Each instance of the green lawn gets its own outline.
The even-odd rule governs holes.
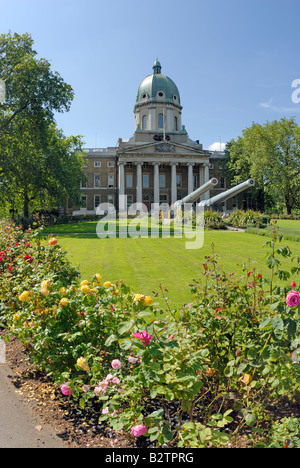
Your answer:
[[[291,240],[300,242],[300,221],[298,220],[277,220],[277,225],[279,229],[278,233],[284,237],[287,241]],[[272,235],[272,226],[270,226],[264,229],[249,229],[249,232],[260,234],[258,235],[268,236]]]
[[[94,273],[99,273],[106,279],[112,281],[121,280],[134,288],[136,292],[153,296],[153,291],[159,292],[159,285],[168,287],[168,294],[172,301],[172,306],[179,306],[190,301],[192,297],[189,285],[194,278],[199,279],[202,273],[202,265],[205,255],[211,254],[211,244],[215,244],[215,250],[221,256],[220,263],[226,271],[240,273],[242,269],[238,266],[245,262],[249,269],[256,267],[258,272],[269,275],[269,271],[265,264],[264,257],[267,251],[262,245],[266,240],[256,235],[239,232],[206,231],[203,248],[196,250],[186,250],[186,239],[168,238],[153,239],[149,238],[105,239],[92,238],[87,235],[82,237],[74,236],[59,236],[59,243],[65,247],[73,264],[79,268],[83,279],[89,279]],[[282,242],[289,245],[293,253],[300,254],[299,242]],[[284,269],[290,265],[290,261],[286,260],[282,262]],[[162,304],[163,300],[157,299]]]

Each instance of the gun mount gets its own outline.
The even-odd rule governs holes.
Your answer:
[[[174,211],[175,210],[186,203],[194,203],[199,197],[212,188],[216,185],[218,184],[218,179],[214,178],[211,178],[210,180],[194,191],[192,192],[182,199],[175,202],[173,206]]]
[[[238,185],[207,200],[204,200],[199,203],[198,206],[210,207],[219,205],[225,201],[235,196],[250,187],[254,186],[255,183],[253,179],[248,179],[248,180]]]

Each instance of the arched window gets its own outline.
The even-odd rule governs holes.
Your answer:
[[[178,120],[176,115],[174,118],[174,130],[177,131],[178,131]]]
[[[164,127],[164,113],[163,115],[162,113],[158,115],[158,128],[159,128],[163,129]]]
[[[145,114],[142,118],[142,129],[145,130],[147,129],[147,117]]]

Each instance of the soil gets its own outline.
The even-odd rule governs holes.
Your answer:
[[[91,410],[82,410],[61,394],[60,390],[42,373],[33,369],[28,360],[28,353],[16,337],[10,337],[10,342],[6,344],[6,363],[13,372],[12,381],[22,398],[29,402],[33,412],[37,414],[42,423],[52,426],[61,439],[62,438],[69,448],[93,448],[120,449],[155,448],[146,437],[135,438],[124,432],[115,432],[108,426],[98,424],[98,418],[101,413],[101,408],[97,409],[95,405]],[[283,417],[293,415],[300,418],[300,404],[294,406],[286,405],[270,410],[274,419],[279,419]],[[247,430],[233,442],[229,444],[227,448],[251,448],[254,441],[248,438]],[[4,337],[8,332],[0,328],[0,337]]]
[[[10,342],[6,344],[6,362],[9,367],[13,371],[12,382],[17,389],[22,398],[29,402],[33,412],[37,414],[42,423],[52,426],[61,439],[71,448],[137,448],[136,441],[130,439],[131,436],[113,431],[110,428],[98,425],[95,416],[79,410],[66,399],[55,385],[41,373],[33,369],[27,359],[28,355],[25,349],[16,337],[10,337]],[[0,329],[0,336],[4,336],[7,332]]]

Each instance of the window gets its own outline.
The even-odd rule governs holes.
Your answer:
[[[149,188],[149,175],[147,174],[143,174],[143,187],[145,188]]]
[[[142,129],[145,130],[147,129],[147,117],[145,114],[142,118]]]
[[[108,178],[108,188],[113,188],[114,186],[114,177],[113,175],[109,175]]]
[[[94,164],[95,169],[96,168],[100,168],[101,166],[101,162],[99,161],[95,161]]]
[[[221,177],[220,180],[220,187],[221,189],[225,189],[226,187],[226,179],[225,177]]]
[[[100,188],[101,184],[100,186],[100,176],[95,176],[94,179],[94,187],[96,188]]]
[[[86,180],[81,180],[80,184],[80,188],[83,189],[87,188],[87,180],[85,179]]]
[[[128,162],[126,165],[127,169],[132,169],[132,162]]]
[[[160,174],[160,188],[165,188],[166,185],[165,180],[165,176],[164,174]]]
[[[174,118],[174,131],[178,131],[178,120],[176,116]]]
[[[107,166],[107,167],[114,168],[115,167],[115,163],[112,161],[108,161]]]
[[[176,177],[176,182],[177,188],[180,188],[182,185],[182,176],[179,174],[177,174]]]
[[[95,195],[94,198],[94,208],[96,209],[100,204],[101,199],[100,195]]]
[[[126,187],[128,188],[132,188],[133,186],[133,175],[131,174],[127,174],[126,177]]]
[[[84,162],[83,164],[83,168],[87,168],[88,166],[87,162]]]
[[[158,115],[158,128],[159,128],[163,129],[164,127],[164,113],[163,115],[162,113]]]
[[[193,187],[194,189],[198,188],[198,179],[197,175],[193,175]]]
[[[108,199],[107,197],[108,203],[109,203],[113,205],[114,205],[114,195],[108,195]]]
[[[83,208],[83,209],[87,207],[87,196],[82,196],[81,199],[81,208]]]

